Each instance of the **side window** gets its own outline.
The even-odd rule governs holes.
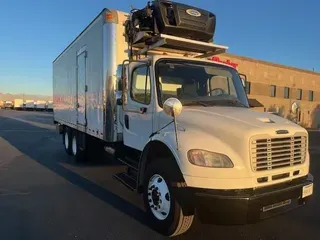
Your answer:
[[[140,103],[148,105],[151,101],[151,83],[149,71],[147,66],[143,66],[135,69],[132,74],[131,83],[130,95],[133,100]]]
[[[311,90],[309,90],[309,101],[313,101],[314,96],[313,95],[313,91]]]
[[[275,85],[271,85],[270,88],[270,96],[272,97],[276,97],[276,86]]]
[[[298,89],[297,92],[297,100],[301,100],[302,98],[302,89]]]
[[[284,98],[289,99],[290,95],[290,88],[289,87],[285,87],[284,90]]]

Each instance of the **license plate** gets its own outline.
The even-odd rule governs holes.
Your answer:
[[[263,212],[265,212],[278,208],[283,207],[287,205],[291,204],[291,199],[287,200],[281,202],[275,203],[271,205],[266,206],[262,208]]]
[[[313,183],[308,185],[307,185],[303,187],[302,192],[302,198],[308,197],[309,196],[313,194]]]

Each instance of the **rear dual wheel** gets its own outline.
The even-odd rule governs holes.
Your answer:
[[[75,130],[72,139],[72,154],[75,158],[76,162],[83,162],[85,159],[85,149],[81,148],[80,143],[80,134],[83,134],[76,131]]]
[[[70,129],[71,128],[65,127],[64,130],[63,135],[62,137],[65,150],[66,151],[68,155],[72,155],[72,149],[71,145],[72,139],[72,133]]]
[[[85,146],[81,146],[80,143],[80,138],[82,133],[80,133],[76,130],[71,130],[70,128],[66,127],[65,128],[63,135],[63,141],[66,152],[70,155],[74,156],[76,161],[77,162],[81,162],[85,160],[85,155],[86,151]]]

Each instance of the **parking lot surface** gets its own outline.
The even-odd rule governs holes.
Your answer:
[[[30,239],[34,240],[53,239],[164,239],[167,238],[152,230],[146,221],[141,197],[132,192],[112,178],[113,174],[121,171],[123,167],[114,163],[105,155],[84,164],[75,164],[72,157],[68,156],[63,149],[61,136],[56,133],[53,123],[52,113],[47,113],[0,110],[0,240]],[[248,239],[252,240],[273,239],[318,239],[320,234],[320,203],[318,197],[320,178],[320,131],[310,131],[311,172],[314,176],[315,182],[314,196],[306,206],[279,216],[252,225],[238,226],[226,226],[204,225],[197,220],[190,230],[185,234],[172,239]]]

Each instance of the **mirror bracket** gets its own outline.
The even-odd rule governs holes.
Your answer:
[[[122,106],[123,105],[123,101],[121,97],[120,99],[118,99],[117,98],[116,103],[118,106]]]
[[[173,117],[174,126],[177,149],[178,151],[179,149],[178,133],[177,126],[176,117],[181,114],[182,110],[182,103],[176,98],[169,98],[164,102],[163,107],[163,109],[166,114],[172,117]]]

